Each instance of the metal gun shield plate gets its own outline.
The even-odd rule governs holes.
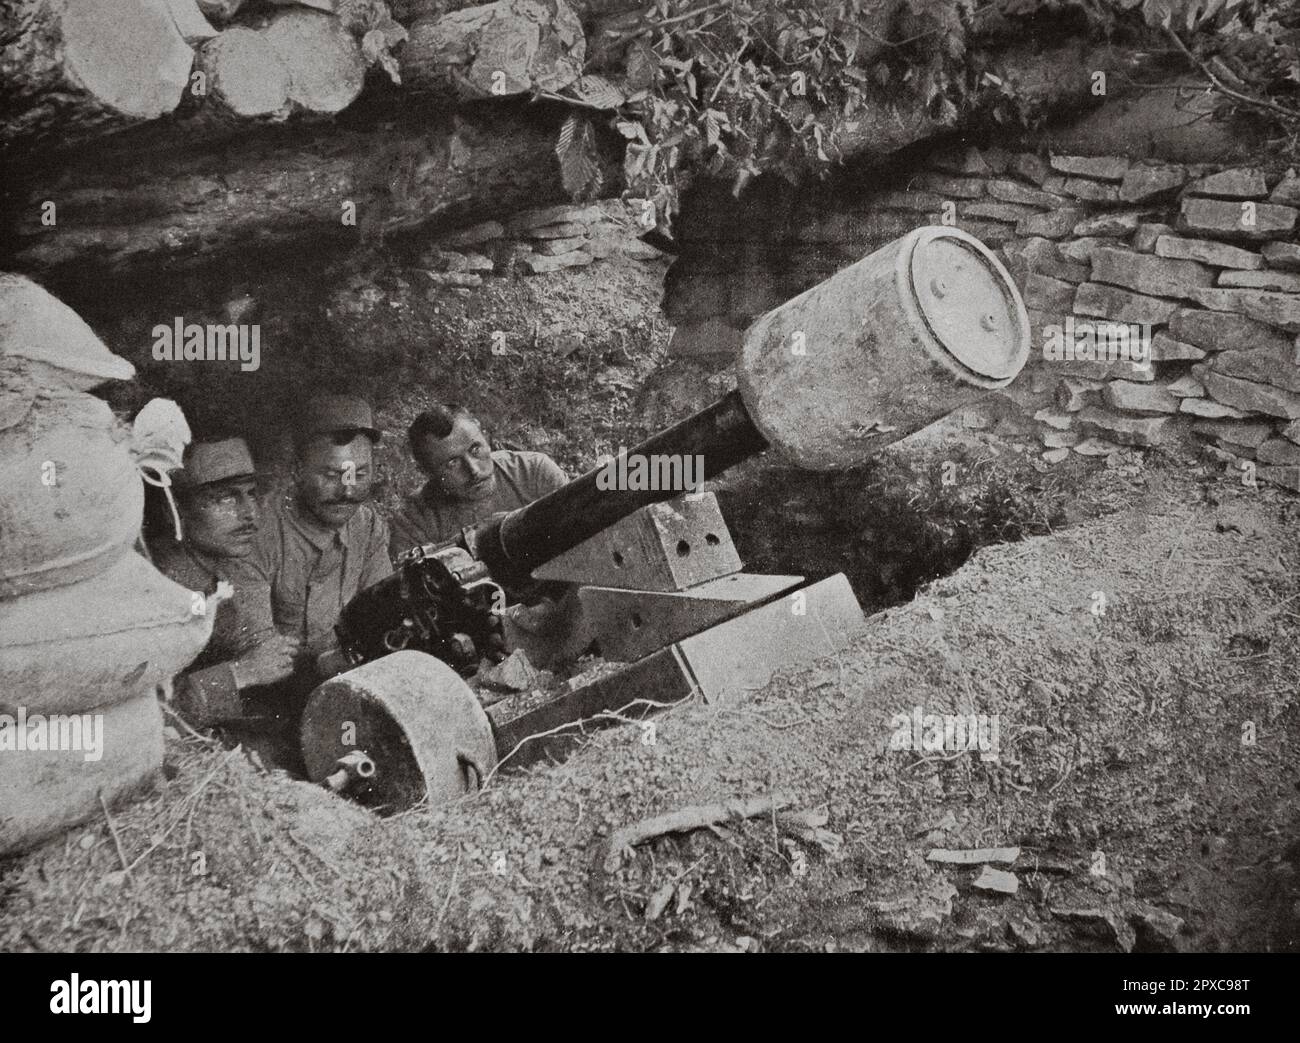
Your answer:
[[[364,805],[389,813],[404,810],[426,799],[434,807],[476,790],[497,759],[490,723],[474,693],[453,669],[427,653],[401,650],[325,681],[312,692],[303,715],[301,737],[308,778],[321,784],[337,769],[340,758],[358,749],[375,761],[376,775],[350,789],[349,795]]]

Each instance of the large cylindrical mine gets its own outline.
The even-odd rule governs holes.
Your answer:
[[[912,231],[758,319],[747,331],[737,369],[739,389],[750,418],[772,448],[797,467],[830,471],[867,458],[882,448],[1011,382],[1027,360],[1030,342],[1027,312],[1011,277],[994,255],[974,237],[955,228],[931,226]]]

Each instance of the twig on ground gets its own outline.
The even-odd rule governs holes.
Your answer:
[[[100,791],[97,796],[107,822],[110,833],[123,870],[125,878],[129,880],[134,890],[135,887],[135,879],[131,871],[131,867],[126,858],[119,834],[113,821],[103,795]]]
[[[436,936],[446,915],[457,885],[463,847],[459,843],[451,880],[449,884],[448,891],[434,926],[433,933]]]
[[[1048,795],[1054,793],[1066,780],[1072,772],[1074,765],[1074,759],[1072,757],[1064,772],[1061,776],[1047,791]]]
[[[782,730],[808,724],[816,723],[812,718],[804,716],[790,722],[778,722],[755,710],[735,707],[717,707],[716,713],[729,713],[744,716],[754,717],[767,726],[776,730]]]
[[[186,722],[183,717],[166,702],[159,702],[163,709],[181,728],[191,736],[208,746],[216,748],[221,745],[219,741],[209,736],[203,735]]]
[[[663,702],[643,698],[633,700],[615,710],[604,710],[590,717],[564,723],[551,729],[528,736],[520,740],[484,777],[478,791],[483,792],[503,766],[522,749],[525,743],[559,734],[569,729],[576,728],[580,735],[586,735],[584,724],[594,720],[613,719],[628,723],[640,723],[640,719],[630,719],[623,716],[624,712],[638,706],[646,706],[651,708],[670,709],[686,705],[692,700],[688,698],[673,702]]]
[[[617,870],[624,852],[643,842],[668,833],[683,832],[714,826],[732,819],[746,819],[787,807],[792,801],[787,793],[774,792],[761,797],[736,799],[720,803],[692,806],[642,820],[614,831],[610,838],[608,853],[604,861],[604,871],[611,873]]]

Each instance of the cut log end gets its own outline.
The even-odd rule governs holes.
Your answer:
[[[145,0],[117,0],[109,5],[97,0],[68,0],[60,19],[64,68],[69,78],[106,108],[123,115],[145,119],[156,118],[174,110],[184,95],[194,55],[178,30],[167,5]]]
[[[226,30],[204,47],[199,55],[198,63],[207,78],[206,88],[208,95],[235,115],[246,117],[264,116],[279,113],[288,107],[290,94],[290,73],[270,43],[259,33],[247,28],[235,27]]]
[[[309,111],[331,114],[346,108],[359,94],[364,83],[365,63],[359,45],[335,17],[313,10],[295,9],[279,15],[260,33],[289,72],[289,99]]]

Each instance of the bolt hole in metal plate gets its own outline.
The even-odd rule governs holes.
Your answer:
[[[1007,380],[1018,374],[1028,355],[1028,317],[1006,270],[983,244],[967,234],[949,229],[934,229],[934,235],[918,238],[910,259],[910,283],[920,315],[938,346],[982,382]]]

